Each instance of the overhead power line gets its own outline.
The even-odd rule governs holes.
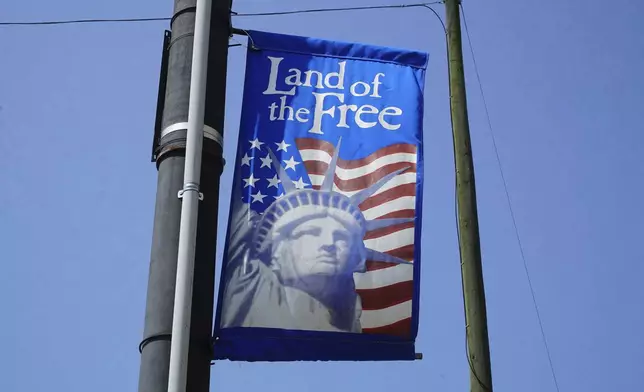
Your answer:
[[[159,17],[155,18],[128,18],[106,19],[83,19],[65,20],[43,21],[10,22],[0,22],[0,26],[35,26],[54,25],[75,24],[98,23],[117,23],[138,22],[167,21],[171,19],[170,17]]]
[[[405,4],[391,5],[369,6],[343,7],[335,8],[310,9],[287,11],[264,12],[254,13],[234,13],[233,16],[269,16],[286,15],[297,14],[312,13],[329,12],[342,11],[365,10],[381,9],[404,8],[424,7],[430,5],[443,3],[440,1],[435,1],[433,2]]]
[[[233,16],[245,17],[256,16],[271,16],[329,12],[382,9],[403,8],[426,7],[433,4],[443,3],[440,1],[433,1],[435,2],[418,3],[391,5],[384,5],[353,7],[326,8],[312,9],[306,9],[285,11],[247,13],[237,13],[233,12]],[[0,22],[0,26],[37,26],[58,25],[81,24],[112,23],[134,23],[160,21],[169,21],[172,17],[151,17],[147,18],[111,18],[89,19],[56,20],[44,21],[28,21],[10,22],[6,21]]]

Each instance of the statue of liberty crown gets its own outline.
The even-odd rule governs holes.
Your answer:
[[[407,222],[411,222],[415,218],[398,218],[367,220],[359,207],[361,203],[378,191],[382,186],[399,174],[408,169],[408,167],[397,170],[383,177],[367,188],[349,197],[341,193],[333,191],[334,180],[341,140],[340,138],[337,145],[319,190],[309,188],[303,189],[296,189],[288,175],[270,148],[268,150],[274,167],[283,186],[285,194],[273,202],[264,212],[256,226],[253,236],[254,253],[260,254],[266,251],[272,243],[273,235],[277,229],[295,221],[305,219],[314,212],[326,212],[341,217],[342,221],[349,225],[359,233],[361,240],[366,232]],[[403,264],[412,264],[407,261],[390,255],[366,248],[366,255],[369,260]]]

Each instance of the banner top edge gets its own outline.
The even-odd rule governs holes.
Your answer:
[[[420,51],[345,41],[324,39],[293,35],[252,30],[246,30],[252,45],[249,45],[249,51],[258,50],[278,51],[282,52],[333,57],[370,61],[376,61],[408,66],[425,70],[428,63],[429,53]],[[288,45],[283,44],[288,41]]]

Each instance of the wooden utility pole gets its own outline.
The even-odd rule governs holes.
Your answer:
[[[463,63],[460,17],[459,10],[460,0],[445,0],[447,27],[448,57],[451,117],[455,151],[459,241],[466,324],[468,358],[470,370],[470,391],[475,392],[492,392],[492,383],[484,286],[482,267],[473,162],[467,108]]]

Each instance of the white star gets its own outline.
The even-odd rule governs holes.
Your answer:
[[[261,146],[261,145],[265,143],[262,142],[258,140],[260,139],[256,138],[255,140],[250,140],[248,141],[252,144],[251,145],[250,149],[257,148],[259,151]]]
[[[255,183],[260,179],[254,178],[254,177],[252,173],[248,179],[243,179],[243,180],[245,183],[244,188],[250,186],[250,187],[254,187]]]
[[[260,168],[267,167],[271,168],[272,161],[271,157],[268,155],[264,158],[259,157],[262,163],[260,167]]]
[[[246,165],[250,166],[250,161],[252,158],[253,157],[249,157],[247,153],[246,153],[244,157],[241,160],[241,164],[242,166]]]
[[[284,196],[284,193],[281,194],[273,196],[275,199],[278,199]]]
[[[285,160],[284,162],[286,165],[286,170],[290,168],[294,170],[295,172],[295,166],[301,162],[294,161],[294,157],[291,157],[290,160]]]
[[[271,179],[267,178],[267,180],[269,183],[268,188],[273,187],[273,186],[277,188],[278,188],[278,184],[281,182],[278,178],[277,174]]]
[[[306,183],[301,178],[297,181],[292,181],[296,189],[303,189],[308,185],[310,184]]]
[[[257,202],[263,203],[263,199],[268,196],[266,195],[264,195],[259,191],[254,195],[251,194],[252,200],[253,198],[252,203]]]
[[[275,143],[278,147],[277,151],[283,150],[283,151],[287,152],[287,148],[292,145],[285,143],[284,139],[281,143]]]

